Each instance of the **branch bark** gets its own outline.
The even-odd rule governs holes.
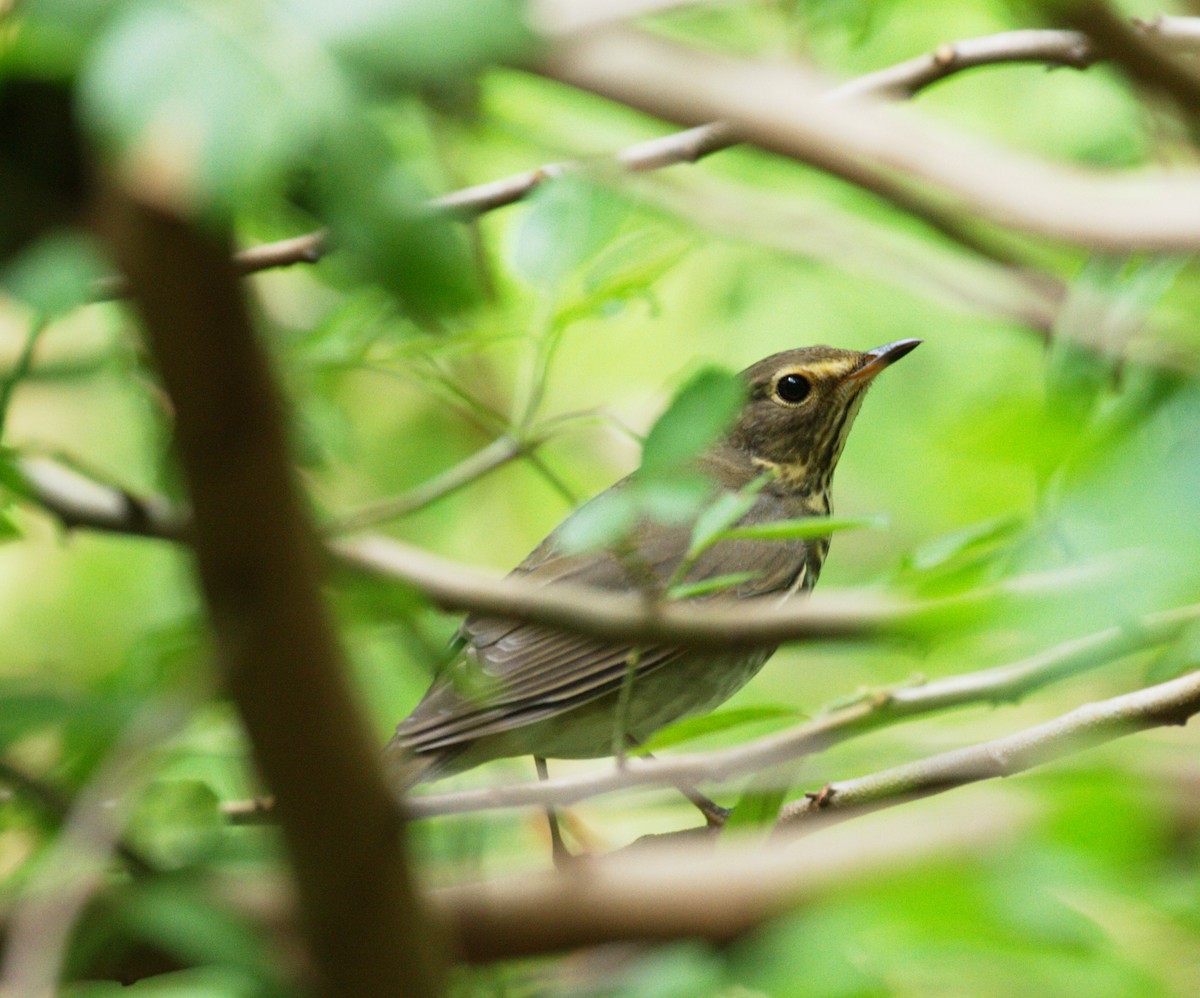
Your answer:
[[[604,794],[638,788],[683,783],[703,785],[722,782],[790,762],[884,726],[965,705],[1014,702],[1037,689],[1097,667],[1109,661],[1173,639],[1188,623],[1200,618],[1200,604],[1148,616],[1132,627],[1113,627],[1062,644],[1015,663],[913,686],[903,686],[867,695],[854,704],[830,712],[810,722],[731,748],[646,761],[632,760],[626,768],[536,782],[406,798],[404,807],[415,818],[527,806],[565,806]],[[235,802],[228,815],[252,820],[256,817],[243,803]]]
[[[822,86],[796,67],[750,63],[705,54],[630,30],[611,28],[558,44],[538,68],[547,76],[682,125],[721,119],[740,139],[858,183],[866,170],[882,169],[934,188],[957,214],[984,218],[1000,226],[1057,240],[1113,251],[1194,249],[1200,245],[1200,171],[1194,169],[1115,175],[1055,165],[981,141],[968,141],[944,129],[860,100],[831,103],[819,100]],[[929,201],[926,195],[912,195],[917,201]]]
[[[227,685],[241,713],[266,782],[272,788],[299,891],[303,921],[325,995],[399,994],[427,996],[441,992],[440,950],[425,919],[407,862],[404,825],[387,793],[368,731],[345,682],[341,653],[318,592],[319,559],[292,473],[282,414],[265,355],[257,341],[226,244],[112,186],[101,201],[99,228],[127,279],[144,323],[147,341],[175,410],[178,449],[194,509],[191,531],[199,574]]]
[[[778,826],[785,829],[818,816],[846,818],[949,790],[972,782],[1017,774],[1030,768],[1142,730],[1167,725],[1183,725],[1200,710],[1200,672],[1194,672],[1177,679],[1128,694],[1084,705],[1052,721],[994,740],[934,756],[868,776],[835,783],[782,809]]]

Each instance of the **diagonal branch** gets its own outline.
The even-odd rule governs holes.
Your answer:
[[[868,776],[835,783],[786,807],[780,814],[779,826],[785,829],[820,815],[846,818],[938,793],[973,782],[1017,774],[1035,766],[1153,727],[1184,724],[1200,710],[1200,672],[1193,673],[1149,688],[1080,707],[1056,719],[1001,738],[938,755]]]
[[[823,96],[830,101],[859,97],[914,97],[925,88],[958,73],[987,66],[1026,63],[1084,69],[1101,57],[1082,32],[1033,29],[1000,33],[945,43],[931,52],[863,76],[833,88]],[[738,143],[734,130],[719,122],[709,122],[686,130],[632,145],[612,155],[611,162],[631,174],[694,162]],[[430,201],[430,208],[464,220],[519,202],[544,183],[571,170],[585,168],[584,162],[573,161],[549,164],[443,195]],[[318,261],[328,250],[327,233],[320,231],[246,249],[234,255],[240,273],[249,274],[268,269]],[[1153,22],[1136,24],[1140,30],[1178,51],[1200,50],[1200,18],[1162,17]],[[121,297],[126,291],[120,279],[112,279],[96,290],[99,298]]]
[[[1200,171],[1193,169],[1112,174],[1060,166],[978,140],[968,140],[932,123],[895,115],[886,108],[861,100],[839,102],[836,107],[820,99],[821,85],[796,67],[746,62],[703,53],[635,31],[608,28],[555,46],[539,69],[548,76],[680,124],[724,120],[740,139],[858,183],[866,171],[884,170],[930,187],[944,199],[930,202],[928,195],[912,193],[914,199],[1030,234],[1105,250],[1171,250],[1200,248]]]
[[[407,798],[405,806],[411,815],[421,817],[526,806],[567,805],[605,794],[641,787],[722,782],[821,752],[833,745],[884,726],[965,705],[1014,702],[1033,691],[1137,651],[1172,640],[1189,623],[1200,618],[1200,604],[1148,616],[1132,627],[1113,627],[1062,644],[1016,663],[947,678],[916,686],[902,686],[873,695],[794,728],[726,749],[647,761],[632,761],[626,768],[546,781]],[[245,809],[235,804],[234,813]]]

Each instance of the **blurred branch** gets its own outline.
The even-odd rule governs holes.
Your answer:
[[[938,822],[889,821],[885,829],[848,829],[846,834],[779,845],[769,849],[732,843],[716,852],[704,846],[636,849],[604,857],[582,859],[561,872],[526,873],[437,890],[433,899],[466,961],[477,962],[543,954],[619,941],[663,941],[688,937],[726,943],[748,932],[774,916],[864,880],[870,881],[922,864],[993,852],[1012,840],[1027,820],[1025,810],[1006,801],[1003,806],[949,810]]]
[[[1114,627],[1061,644],[1013,664],[945,678],[917,686],[903,686],[864,695],[858,702],[831,711],[807,723],[730,748],[646,761],[634,759],[624,768],[546,781],[406,798],[405,807],[414,818],[536,805],[566,806],[596,796],[639,787],[722,782],[821,752],[833,745],[890,724],[965,705],[1014,702],[1033,691],[1124,656],[1173,639],[1187,623],[1200,619],[1200,604],[1148,616],[1129,627]],[[235,803],[230,814],[246,809]]]
[[[975,139],[969,140],[931,123],[894,115],[884,107],[860,101],[839,102],[836,107],[818,99],[821,86],[797,67],[747,62],[706,54],[631,30],[607,29],[558,44],[539,68],[545,75],[680,124],[721,119],[743,140],[858,183],[866,170],[885,169],[936,190],[956,214],[981,217],[1004,227],[1062,241],[1108,250],[1167,250],[1200,248],[1200,171],[1193,169],[1117,175],[1057,165]],[[941,212],[946,207],[914,192],[911,197]]]
[[[386,521],[409,515],[458,490],[512,461],[527,455],[543,442],[543,436],[520,439],[510,435],[504,435],[497,438],[490,444],[443,472],[395,497],[371,503],[338,518],[324,528],[324,533],[331,535],[356,532]]]
[[[852,213],[839,211],[828,204],[773,197],[692,174],[684,179],[645,178],[630,185],[633,196],[716,233],[810,258],[828,261],[850,272],[864,272],[909,292],[976,313],[1005,317],[1048,336],[1053,329],[1066,286],[1048,274],[946,252],[924,240],[863,221]]]
[[[819,815],[853,816],[937,793],[980,780],[1007,776],[1142,730],[1167,725],[1183,725],[1200,710],[1200,672],[1194,672],[1177,679],[1128,694],[1085,705],[1051,721],[994,740],[934,756],[865,777],[834,783],[783,808],[778,827],[786,828]]]
[[[986,66],[1017,63],[1033,63],[1083,69],[1100,58],[1086,36],[1078,32],[1054,30],[1027,30],[1001,33],[947,43],[926,54],[844,83],[820,95],[828,102],[860,97],[912,97],[928,86],[957,73]],[[612,155],[611,162],[624,171],[636,173],[694,162],[740,142],[734,129],[717,120],[679,132],[632,145]],[[586,164],[579,162],[550,163],[528,171],[458,190],[431,200],[430,208],[465,220],[519,202],[545,182]],[[278,267],[317,262],[328,250],[327,234],[322,231],[245,249],[233,257],[240,273],[247,274]],[[1200,18],[1162,17],[1151,23],[1137,22],[1138,28],[1178,50],[1200,49]],[[98,298],[118,298],[127,292],[122,279],[113,278],[97,289]]]
[[[343,566],[416,587],[442,609],[494,613],[615,640],[636,641],[669,641],[714,648],[753,647],[801,638],[856,638],[888,628],[899,628],[926,610],[873,596],[824,594],[788,603],[757,606],[703,607],[680,603],[648,606],[641,596],[566,584],[542,588],[519,577],[497,578],[407,544],[381,536],[367,535],[328,543],[330,554]],[[25,497],[47,509],[69,526],[174,540],[184,540],[192,532],[187,522],[158,498],[132,498],[120,490],[100,484],[47,459],[24,459],[20,465],[25,477]]]
[[[283,415],[265,353],[259,346],[226,243],[110,184],[98,206],[98,227],[125,275],[142,317],[147,342],[175,410],[176,440],[193,507],[191,539],[227,686],[242,716],[265,781],[273,790],[300,897],[302,920],[325,994],[435,995],[441,991],[441,951],[425,919],[408,864],[404,824],[389,797],[366,726],[346,682],[341,652],[319,593],[319,560],[289,459]]]
[[[1164,43],[1160,39],[1161,29],[1150,29],[1128,21],[1107,3],[1096,0],[1077,2],[1073,0],[1059,0],[1057,6],[1064,21],[1085,33],[1105,55],[1131,78],[1170,99],[1191,127],[1193,136],[1200,136],[1200,76],[1190,67],[1172,58]]]
[[[45,779],[31,775],[22,768],[7,760],[0,759],[0,782],[6,783],[16,792],[34,802],[39,809],[60,823],[69,820],[72,810],[72,802],[64,793]],[[114,851],[134,873],[141,874],[153,872],[153,866],[135,849],[118,837],[113,846]]]
[[[0,970],[0,994],[6,996],[49,996],[59,993],[60,978],[74,927],[88,904],[106,883],[107,867],[113,855],[120,855],[135,874],[152,872],[149,864],[122,843],[123,827],[128,819],[136,790],[145,777],[150,750],[181,725],[183,714],[178,708],[149,708],[127,726],[114,747],[76,798],[68,803],[59,793],[6,763],[3,775],[64,820],[62,831],[15,898],[8,921]]]

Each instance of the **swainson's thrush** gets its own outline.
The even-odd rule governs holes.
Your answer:
[[[461,651],[397,730],[386,751],[404,785],[461,771],[492,759],[527,754],[542,758],[593,758],[612,754],[621,693],[631,661],[634,669],[623,720],[627,746],[642,743],[660,728],[683,717],[712,710],[744,685],[776,649],[710,653],[665,645],[634,647],[517,621],[471,614],[460,628]],[[745,369],[746,401],[730,432],[698,460],[699,469],[723,492],[739,491],[772,471],[740,525],[830,514],[830,480],[866,390],[876,375],[922,342],[907,338],[864,353],[818,346],[777,353]],[[572,553],[561,550],[556,529],[512,573],[550,585],[561,581],[611,590],[633,590],[639,585],[628,568],[633,561],[664,586],[674,577],[689,547],[691,526],[644,522],[633,531],[623,558],[610,551]],[[684,583],[747,572],[750,577],[735,588],[697,600],[781,599],[813,588],[830,544],[827,537],[816,540],[725,540],[708,549],[687,572]],[[626,489],[632,475],[608,491]]]

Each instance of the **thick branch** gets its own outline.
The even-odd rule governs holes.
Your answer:
[[[1125,695],[1085,705],[1051,721],[997,739],[896,767],[873,775],[835,783],[786,807],[781,814],[780,827],[787,827],[820,815],[852,816],[938,793],[976,781],[1013,775],[1030,768],[1142,730],[1167,725],[1183,725],[1200,710],[1200,672],[1194,672],[1177,679]]]
[[[540,67],[548,76],[683,125],[722,119],[743,140],[857,182],[863,169],[887,168],[911,180],[925,183],[949,198],[954,212],[986,218],[1001,226],[1059,240],[1106,250],[1174,250],[1200,247],[1200,172],[1194,169],[1113,175],[1055,165],[983,141],[968,141],[940,127],[860,101],[831,103],[819,100],[821,85],[795,67],[749,63],[706,54],[626,29],[607,29],[559,45]]]
[[[927,53],[834,87],[823,96],[829,101],[858,97],[912,97],[934,83],[961,72],[991,65],[1030,63],[1084,69],[1099,58],[1088,38],[1080,32],[1052,30],[1021,30],[946,43]],[[629,146],[613,155],[611,161],[628,172],[641,172],[690,163],[738,143],[734,130],[719,122],[709,122],[696,127]],[[429,206],[465,220],[521,201],[544,182],[585,165],[579,162],[551,163],[524,172],[448,193],[432,200]],[[234,256],[240,272],[247,274],[277,267],[316,262],[327,252],[327,236],[321,231],[247,249]],[[1137,27],[1176,50],[1192,51],[1200,47],[1200,18],[1164,17]],[[124,285],[119,279],[96,290],[99,298],[110,298],[124,295]]]
[[[341,653],[319,595],[317,545],[309,530],[288,456],[284,423],[264,352],[258,344],[226,245],[120,191],[111,190],[102,206],[101,229],[129,283],[144,321],[147,341],[175,410],[177,443],[194,510],[190,532],[226,682],[242,716],[265,780],[274,792],[299,891],[303,920],[326,995],[394,994],[428,995],[440,992],[439,952],[422,914],[408,868],[403,825],[388,796],[368,731],[344,679]]]
[[[776,915],[852,884],[948,857],[994,850],[1013,838],[1027,818],[1022,809],[1006,803],[1004,808],[978,808],[948,813],[937,823],[890,823],[884,835],[878,830],[805,840],[768,849],[729,845],[715,853],[711,848],[649,848],[581,861],[563,872],[527,873],[437,891],[433,897],[465,959],[475,962],[556,952],[617,941],[662,941],[689,937],[728,943]]]
[[[420,817],[537,805],[564,806],[600,795],[639,787],[722,782],[789,762],[886,725],[969,704],[1013,702],[1035,690],[1139,650],[1173,639],[1186,624],[1200,617],[1199,604],[1149,616],[1132,627],[1112,627],[1092,635],[1070,641],[1016,663],[946,678],[916,686],[904,686],[863,697],[859,702],[831,712],[808,723],[731,748],[647,761],[634,760],[625,768],[546,781],[407,798],[405,805],[412,817]],[[245,810],[245,805],[236,805],[231,817]]]

